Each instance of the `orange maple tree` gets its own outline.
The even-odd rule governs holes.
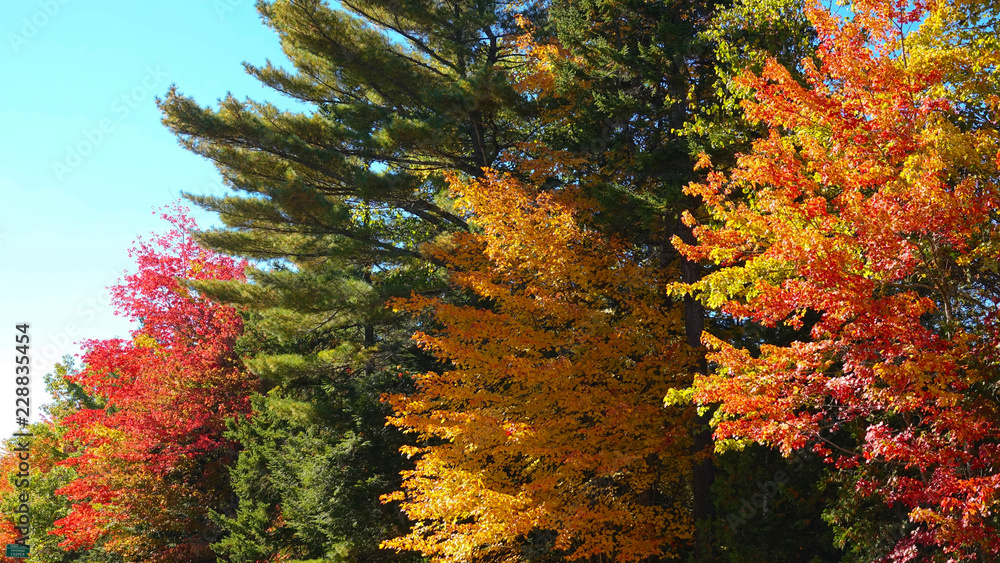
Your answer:
[[[163,216],[175,225],[169,233],[138,244],[131,253],[139,268],[111,290],[116,312],[141,324],[128,339],[87,341],[82,370],[70,378],[104,403],[104,408],[79,410],[65,418],[66,440],[83,452],[62,462],[74,468],[78,477],[57,491],[74,502],[69,514],[55,523],[57,533],[65,537],[61,545],[69,549],[87,549],[100,539],[105,550],[120,554],[126,561],[215,561],[209,547],[215,528],[208,516],[209,507],[223,506],[228,490],[228,464],[235,457],[236,445],[223,436],[227,417],[246,415],[254,383],[234,351],[234,343],[242,331],[242,321],[236,309],[210,302],[186,287],[184,280],[243,279],[243,264],[199,247],[187,234],[195,225],[180,209]]]
[[[478,227],[475,233],[455,234],[425,250],[448,266],[454,285],[469,295],[469,303],[419,296],[392,302],[393,308],[421,315],[427,328],[414,338],[444,363],[445,370],[414,375],[416,394],[390,397],[396,413],[390,423],[420,435],[426,445],[405,450],[417,458],[416,469],[404,474],[404,490],[385,500],[399,500],[415,524],[409,535],[386,543],[394,548],[418,550],[437,561],[516,561],[522,549],[553,550],[571,559],[595,557],[616,561],[632,561],[669,553],[692,538],[686,477],[690,446],[684,413],[662,409],[661,394],[690,380],[680,311],[670,307],[662,289],[668,272],[587,226],[594,209],[571,185],[548,192],[492,171],[481,180],[449,180],[460,207]]]
[[[815,59],[803,60],[806,78],[802,84],[772,59],[759,74],[745,72],[739,81],[756,96],[744,105],[747,117],[770,126],[770,136],[758,141],[730,173],[711,171],[707,182],[687,188],[703,200],[708,214],[696,222],[697,245],[675,244],[689,256],[723,266],[699,282],[677,290],[694,292],[706,303],[736,317],[801,328],[805,337],[786,346],[765,345],[755,354],[705,334],[714,374],[697,378],[689,395],[699,405],[718,405],[714,421],[717,447],[725,450],[753,441],[778,447],[785,453],[809,446],[855,477],[855,493],[907,509],[906,532],[887,557],[899,562],[942,551],[955,559],[1000,556],[1000,539],[993,514],[1000,505],[1000,413],[994,390],[997,380],[996,310],[1000,295],[996,280],[1000,245],[997,228],[999,152],[996,96],[978,98],[987,117],[973,126],[965,118],[966,105],[948,93],[964,91],[947,82],[960,74],[942,64],[964,62],[956,44],[949,53],[931,52],[936,42],[905,33],[926,18],[930,26],[947,6],[863,0],[852,4],[852,17],[840,17],[817,5],[807,12],[822,41]]]

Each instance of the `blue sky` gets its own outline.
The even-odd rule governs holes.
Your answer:
[[[161,123],[154,101],[173,84],[202,103],[214,105],[226,93],[281,103],[280,97],[245,74],[241,62],[261,64],[268,59],[287,65],[275,34],[260,22],[252,0],[175,0],[171,2],[138,2],[134,0],[4,0],[0,7],[0,195],[0,343],[0,394],[7,404],[0,408],[0,435],[7,436],[15,429],[13,369],[15,323],[29,321],[33,340],[32,420],[38,421],[37,405],[45,399],[42,377],[64,353],[77,353],[80,339],[127,336],[130,325],[109,308],[106,287],[132,266],[126,252],[136,238],[166,228],[152,211],[176,200],[181,192],[223,193],[212,164],[182,149]],[[200,212],[195,214],[202,226],[213,224],[213,217]]]

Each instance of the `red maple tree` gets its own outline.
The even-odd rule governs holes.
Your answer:
[[[806,331],[801,339],[786,345],[761,346],[759,355],[706,335],[715,373],[695,380],[693,399],[701,405],[717,404],[715,437],[723,449],[750,440],[779,447],[786,453],[809,445],[854,477],[855,493],[907,509],[909,523],[890,556],[893,561],[910,561],[928,550],[955,558],[998,557],[1000,541],[992,514],[1000,507],[1000,412],[995,399],[997,334],[993,327],[1000,290],[994,283],[998,260],[998,137],[996,127],[974,127],[963,119],[961,102],[949,98],[948,69],[922,63],[936,58],[904,32],[925,18],[932,22],[939,15],[920,4],[868,1],[853,3],[851,18],[840,18],[820,6],[808,11],[822,42],[816,57],[804,62],[804,84],[773,60],[759,74],[745,73],[740,80],[756,97],[745,104],[747,116],[771,129],[730,173],[712,172],[707,182],[688,189],[702,198],[710,215],[697,226],[698,245],[677,244],[688,256],[724,266],[685,291],[696,291],[710,306],[768,325],[783,323]]]
[[[104,550],[120,553],[128,561],[215,561],[209,547],[216,529],[208,516],[208,507],[220,506],[228,490],[227,463],[233,459],[237,446],[224,436],[227,418],[246,415],[254,383],[233,348],[244,327],[238,310],[209,301],[184,283],[190,280],[244,280],[244,264],[200,247],[188,234],[196,225],[179,206],[162,214],[174,226],[168,233],[138,243],[129,254],[136,260],[137,270],[111,289],[116,313],[140,324],[129,339],[87,340],[82,369],[73,379],[105,403],[103,409],[83,409],[63,420],[70,429],[65,438],[80,447],[82,453],[63,462],[75,468],[79,477],[58,491],[74,502],[70,515],[56,522],[57,532],[65,537],[64,547],[83,549],[102,539]]]

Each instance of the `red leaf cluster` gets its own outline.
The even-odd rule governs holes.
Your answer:
[[[228,418],[247,414],[253,381],[234,352],[234,344],[242,332],[242,320],[236,309],[212,302],[185,284],[197,280],[244,280],[244,264],[200,247],[188,234],[196,225],[178,208],[162,215],[174,225],[172,231],[138,243],[130,253],[138,268],[110,290],[117,313],[139,323],[129,339],[92,340],[85,343],[84,368],[73,378],[91,395],[105,402],[102,409],[83,409],[62,421],[69,429],[66,440],[82,448],[82,454],[63,462],[77,470],[78,478],[58,491],[74,502],[71,514],[55,523],[58,533],[66,537],[63,547],[84,549],[103,539],[107,550],[119,552],[129,560],[172,561],[210,558],[206,528],[211,526],[206,513],[226,491],[226,463],[234,457],[237,445],[223,436]]]

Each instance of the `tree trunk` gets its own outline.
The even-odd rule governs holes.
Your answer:
[[[693,517],[696,522],[706,524],[695,532],[695,561],[706,562],[716,560],[710,522],[715,517],[710,490],[714,477],[714,465],[710,452],[712,444],[712,432],[709,423],[712,414],[707,413],[697,417],[693,432],[692,453],[705,453],[707,457],[701,461],[694,464],[692,469]],[[707,375],[707,362],[701,342],[701,336],[705,326],[705,308],[693,297],[689,295],[684,298],[684,311],[686,342],[700,354],[694,369],[697,374]],[[699,264],[681,257],[681,271],[682,281],[689,284],[698,281],[702,275],[702,269]],[[685,244],[692,244],[696,243],[691,229],[678,220],[674,231]]]

